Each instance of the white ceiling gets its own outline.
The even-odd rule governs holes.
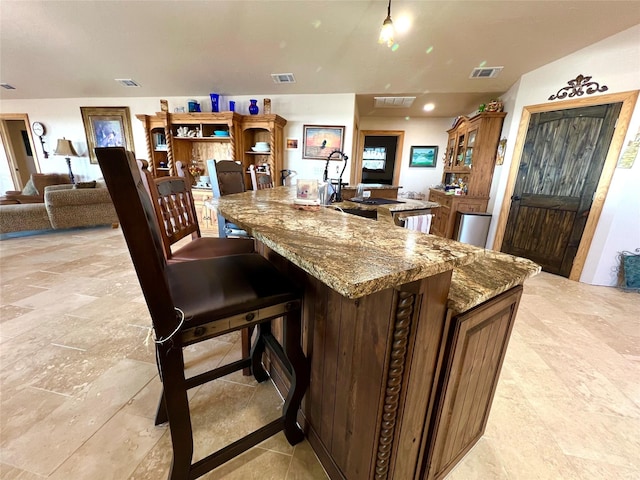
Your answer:
[[[208,96],[209,91],[226,95],[356,93],[361,116],[454,116],[471,112],[480,104],[507,91],[523,74],[609,36],[640,23],[640,1],[514,1],[392,1],[391,14],[396,26],[405,14],[412,18],[410,31],[396,36],[398,47],[395,51],[377,43],[378,31],[386,15],[387,0],[318,1],[314,0],[104,1],[0,0],[0,82],[16,86],[16,90],[0,89],[0,99],[97,97],[141,97]],[[408,109],[373,109],[373,96],[417,96],[414,106]],[[505,67],[501,75],[493,79],[468,79],[473,68],[480,65]],[[277,85],[271,80],[271,73],[294,73],[297,83]],[[142,85],[138,88],[124,88],[115,79],[132,78]],[[433,112],[425,113],[421,106],[431,101],[437,106]],[[558,78],[558,88],[565,86],[569,78]],[[574,74],[590,75],[588,71],[578,71]]]

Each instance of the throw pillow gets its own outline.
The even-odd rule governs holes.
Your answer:
[[[21,193],[24,195],[38,195],[38,192],[31,178],[30,178],[27,183],[24,187]]]
[[[94,179],[94,181],[86,182],[77,182],[73,187],[74,189],[91,188],[95,188],[97,183]]]

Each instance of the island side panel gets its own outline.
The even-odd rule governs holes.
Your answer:
[[[439,395],[440,401],[434,416],[429,436],[430,443],[429,454],[423,462],[421,475],[417,478],[427,480],[444,478],[459,461],[475,444],[484,433],[500,372],[513,326],[523,287],[517,286],[471,310],[453,318],[451,326],[453,333],[447,355],[447,363],[442,378],[442,390]]]
[[[413,479],[425,454],[425,449],[430,442],[426,438],[431,415],[438,403],[438,380],[445,361],[445,353],[448,336],[447,298],[449,291],[452,272],[446,272],[420,281],[416,304],[418,317],[413,326],[411,349],[405,363],[405,370],[402,401],[397,417],[394,443],[388,472],[378,469],[376,479]]]

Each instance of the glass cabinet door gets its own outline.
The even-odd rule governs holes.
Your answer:
[[[464,157],[464,166],[472,166],[472,163],[474,146],[477,134],[477,130],[473,130],[468,133],[467,143],[466,145]]]

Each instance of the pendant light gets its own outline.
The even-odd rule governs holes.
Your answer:
[[[383,23],[380,33],[378,41],[379,44],[385,44],[389,47],[392,47],[394,44],[394,28],[392,20],[390,15],[391,7],[391,0],[389,0],[387,16]]]

